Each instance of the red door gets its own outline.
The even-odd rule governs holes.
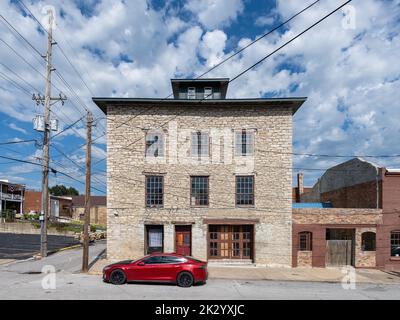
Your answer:
[[[189,225],[184,225],[180,226],[175,226],[176,251],[177,254],[181,254],[183,255],[190,256],[191,254],[191,226]]]

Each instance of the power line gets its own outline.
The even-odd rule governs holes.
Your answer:
[[[343,7],[352,1],[353,0],[349,0],[344,3],[316,22],[309,27],[304,30],[293,38],[288,41],[281,46],[258,61],[251,66],[240,73],[233,78],[229,80],[229,84],[230,83],[234,81],[255,67],[260,64],[275,53],[280,50],[286,46],[317,25],[342,8]]]
[[[16,33],[24,40],[26,44],[34,50],[39,56],[43,58],[43,56],[39,50],[34,47],[32,43],[25,38],[3,15],[0,14],[0,19],[1,17],[4,21],[4,22],[9,29],[14,31]]]
[[[17,144],[21,143],[36,142],[37,144],[37,140],[33,139],[29,140],[24,140],[16,141],[4,142],[0,143],[0,145],[4,145]]]
[[[52,136],[51,136],[49,140],[53,139],[64,132],[70,129],[71,128],[80,121],[84,118],[84,116],[80,118],[73,123],[69,125],[62,130],[56,134]]]
[[[42,164],[26,160],[9,157],[0,155],[0,158],[9,160],[22,163],[25,163],[42,167],[44,166]],[[65,176],[79,183],[84,185],[85,183],[75,178],[68,174],[61,171],[55,169],[51,167],[48,168],[55,174],[57,174],[57,173]],[[102,193],[106,194],[107,193],[102,190],[98,189],[94,187],[91,188]]]
[[[266,33],[265,33],[259,37],[252,41],[247,45],[226,58],[208,70],[197,77],[196,79],[198,79],[202,77],[234,57],[239,54],[252,45],[277,30],[304,12],[309,9],[320,1],[321,0],[316,0],[318,1],[315,1],[292,16]]]

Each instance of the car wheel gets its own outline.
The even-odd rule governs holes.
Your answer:
[[[183,272],[179,274],[177,278],[177,282],[178,286],[183,287],[189,287],[193,285],[194,280],[192,274],[188,272]]]
[[[112,271],[110,275],[110,282],[115,285],[121,285],[125,283],[126,282],[126,278],[125,274],[122,270],[118,269]]]

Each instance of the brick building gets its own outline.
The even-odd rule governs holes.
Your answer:
[[[107,222],[107,207],[106,209],[107,197],[105,196],[91,196],[90,201],[90,224],[97,224],[106,226]],[[85,203],[85,195],[80,195],[78,196],[72,196],[72,218],[75,220],[79,220],[84,221]]]
[[[320,267],[334,264],[329,253],[331,246],[347,246],[348,258],[345,262],[356,267],[374,267],[391,270],[400,270],[400,170],[385,168],[359,158],[355,158],[328,169],[321,177],[310,191],[301,195],[302,205],[294,204],[293,215],[293,265],[309,265]],[[312,208],[312,203],[328,203],[334,208]]]
[[[161,251],[189,254],[204,260],[253,262],[258,264],[292,266],[292,191],[291,184],[292,117],[304,102],[306,98],[242,99],[226,99],[229,79],[211,79],[191,80],[171,79],[174,99],[114,98],[92,98],[107,116],[107,183],[108,187],[107,212],[107,255],[109,259],[139,258],[150,252]]]
[[[58,196],[50,195],[50,217],[63,217],[72,218],[72,198],[68,196]],[[23,206],[23,213],[27,214],[30,213],[34,213],[39,214],[41,211],[42,195],[42,191],[26,190],[25,195]]]

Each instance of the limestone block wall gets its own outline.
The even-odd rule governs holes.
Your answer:
[[[129,106],[109,106],[107,112],[107,182],[108,188],[107,227],[108,233],[107,250],[108,258],[113,259],[138,258],[144,255],[145,224],[164,224],[164,251],[174,250],[174,223],[187,223],[192,225],[192,255],[201,259],[207,259],[207,227],[202,220],[206,218],[244,218],[259,219],[259,223],[255,225],[255,262],[261,264],[291,266],[291,240],[292,224],[291,189],[292,111],[287,108],[279,107],[195,106],[197,107],[172,105],[164,106],[133,105]],[[217,130],[226,134],[218,138],[212,135],[209,161],[196,161],[189,163],[178,161],[173,149],[174,144],[190,147],[190,133],[198,130],[210,132]],[[244,165],[239,161],[230,161],[228,153],[233,154],[234,140],[225,138],[232,132],[244,128],[255,129],[255,155],[251,164]],[[235,175],[255,175],[255,207],[235,208]],[[145,174],[160,174],[164,176],[164,208],[145,208]],[[209,208],[191,208],[190,203],[190,175],[209,175]],[[165,156],[152,162],[145,158],[145,135],[148,130],[157,128],[163,123],[167,124],[161,130],[165,137]],[[177,153],[187,155],[187,151]]]

